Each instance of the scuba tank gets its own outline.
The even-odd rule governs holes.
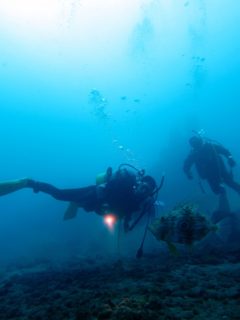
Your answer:
[[[99,173],[96,177],[96,185],[99,185],[107,183],[110,179],[112,175],[112,168],[110,167],[108,167],[106,171],[102,173]]]
[[[103,203],[101,210],[101,215],[103,216],[113,211],[119,220],[123,219],[128,212],[135,211],[136,203],[137,199],[136,194],[137,187],[140,185],[145,174],[145,170],[140,170],[133,166],[132,165],[123,163],[119,165],[118,169],[113,173],[111,166],[104,172],[97,175],[96,178],[96,185],[104,189],[104,197],[105,203]]]

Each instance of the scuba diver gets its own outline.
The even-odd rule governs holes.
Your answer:
[[[160,186],[158,187],[154,179],[150,176],[145,174],[145,170],[139,170],[128,164],[121,164],[116,172],[112,173],[112,168],[108,168],[106,172],[97,176],[95,185],[91,185],[86,187],[70,189],[60,189],[50,184],[26,178],[18,180],[4,182],[0,183],[0,196],[17,191],[24,188],[31,188],[35,193],[42,192],[50,195],[58,200],[70,202],[69,206],[64,217],[65,220],[73,218],[76,216],[78,208],[81,208],[88,212],[94,212],[103,217],[109,214],[113,215],[116,220],[123,220],[125,232],[132,230],[144,215],[154,215],[154,205],[157,194],[161,187],[163,182],[163,178]],[[137,218],[130,224],[134,213],[139,213]]]
[[[226,148],[219,144],[215,143],[210,140],[204,140],[199,134],[190,138],[189,143],[192,148],[191,152],[185,160],[183,166],[183,170],[186,175],[190,180],[194,178],[191,172],[191,167],[195,165],[196,170],[200,178],[207,181],[212,191],[217,195],[219,195],[219,208],[213,213],[212,220],[215,224],[221,220],[226,217],[230,210],[225,188],[222,184],[224,184],[236,191],[240,196],[240,185],[234,179],[232,169],[236,164],[230,152]],[[230,170],[227,169],[224,161],[222,156],[226,157]]]

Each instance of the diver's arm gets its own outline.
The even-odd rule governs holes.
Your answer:
[[[227,158],[231,156],[231,155],[230,151],[221,145],[213,144],[213,146],[217,152],[218,153],[223,155]]]
[[[155,205],[155,200],[153,196],[149,196],[144,202],[142,205],[141,210],[142,213],[143,211],[143,215],[149,215],[150,219],[154,218],[156,213],[155,207],[154,203]]]
[[[154,199],[153,197],[148,197],[142,204],[140,208],[136,213],[138,214],[138,217],[133,221],[131,225],[129,225],[130,220],[127,216],[124,220],[124,229],[126,231],[124,232],[133,230],[142,218],[143,216],[148,214],[151,215],[155,213],[156,212],[151,210],[155,210],[154,205],[155,200]]]
[[[191,153],[185,160],[184,162],[183,169],[184,172],[189,179],[192,179],[193,177],[191,172],[191,168],[194,163],[194,155]]]
[[[156,210],[155,201],[154,201],[148,210],[149,214],[150,220],[152,220],[156,218]]]
[[[220,145],[214,145],[214,147],[217,153],[225,156],[228,161],[228,164],[232,167],[236,165],[236,163],[233,158],[232,155],[229,150],[224,147]]]

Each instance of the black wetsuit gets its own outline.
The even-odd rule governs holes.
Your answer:
[[[32,180],[28,186],[29,187],[33,188],[35,192],[43,192],[48,194],[58,200],[77,203],[79,207],[80,207],[87,211],[95,211],[97,212],[100,208],[100,200],[98,196],[98,191],[97,193],[98,186],[94,185],[86,187],[69,189],[60,189],[50,184],[43,182],[34,181],[33,183]]]
[[[48,183],[29,180],[27,187],[33,188],[34,192],[43,192],[48,194],[58,200],[71,202],[75,202],[80,207],[87,211],[93,211],[98,214],[103,215],[106,208],[110,211],[117,214],[120,218],[124,218],[126,224],[129,222],[133,213],[143,210],[148,210],[153,201],[152,197],[136,194],[137,180],[135,175],[125,169],[121,169],[116,172],[109,180],[106,184],[100,185],[94,185],[82,188],[66,189],[60,189]]]
[[[225,156],[228,160],[231,156],[231,153],[227,149],[220,145],[206,142],[198,149],[193,149],[189,155],[186,159],[184,163],[183,169],[187,176],[190,176],[190,172],[192,165],[195,165],[197,171],[200,177],[201,178],[207,180],[208,183],[212,190],[216,194],[220,194],[225,192],[225,189],[221,186],[221,182],[227,185],[233,189],[240,194],[240,184],[234,181],[232,173],[228,171],[222,158],[221,155]]]

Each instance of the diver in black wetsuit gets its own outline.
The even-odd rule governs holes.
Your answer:
[[[235,190],[240,195],[240,184],[234,181],[232,172],[227,170],[225,165],[221,156],[223,155],[227,159],[228,163],[231,168],[235,166],[236,164],[232,157],[231,153],[227,149],[220,145],[209,142],[204,142],[202,138],[198,136],[193,136],[189,141],[192,149],[189,155],[186,159],[184,163],[183,169],[188,178],[192,179],[193,177],[190,170],[191,170],[192,165],[195,165],[197,171],[200,177],[201,178],[206,180],[214,193],[217,194],[225,193],[225,188],[220,184],[223,183],[227,185],[231,188]]]
[[[35,193],[40,192],[46,193],[58,200],[74,203],[77,208],[79,207],[88,212],[92,211],[102,216],[109,212],[113,213],[118,219],[123,219],[125,232],[131,229],[130,222],[133,213],[138,212],[143,216],[144,214],[150,212],[152,215],[154,210],[155,195],[158,190],[155,180],[150,175],[145,175],[143,171],[136,170],[136,173],[129,169],[130,165],[120,165],[119,169],[113,174],[110,167],[104,175],[103,175],[99,184],[89,186],[80,188],[70,189],[60,189],[50,184],[29,179],[24,179],[0,183],[0,195],[2,195],[16,191],[25,188],[32,188]]]
[[[215,194],[219,195],[219,207],[217,211],[213,214],[212,221],[217,222],[224,218],[226,213],[230,211],[225,189],[222,183],[228,186],[234,190],[240,195],[240,184],[235,181],[233,175],[232,171],[227,169],[222,157],[223,155],[227,160],[229,167],[232,169],[236,164],[230,152],[226,148],[221,145],[213,143],[207,140],[206,142],[199,136],[194,136],[190,138],[189,142],[192,149],[190,153],[184,162],[183,170],[189,179],[193,179],[193,176],[191,172],[191,168],[194,164],[198,174],[200,178],[207,181],[211,189]]]

